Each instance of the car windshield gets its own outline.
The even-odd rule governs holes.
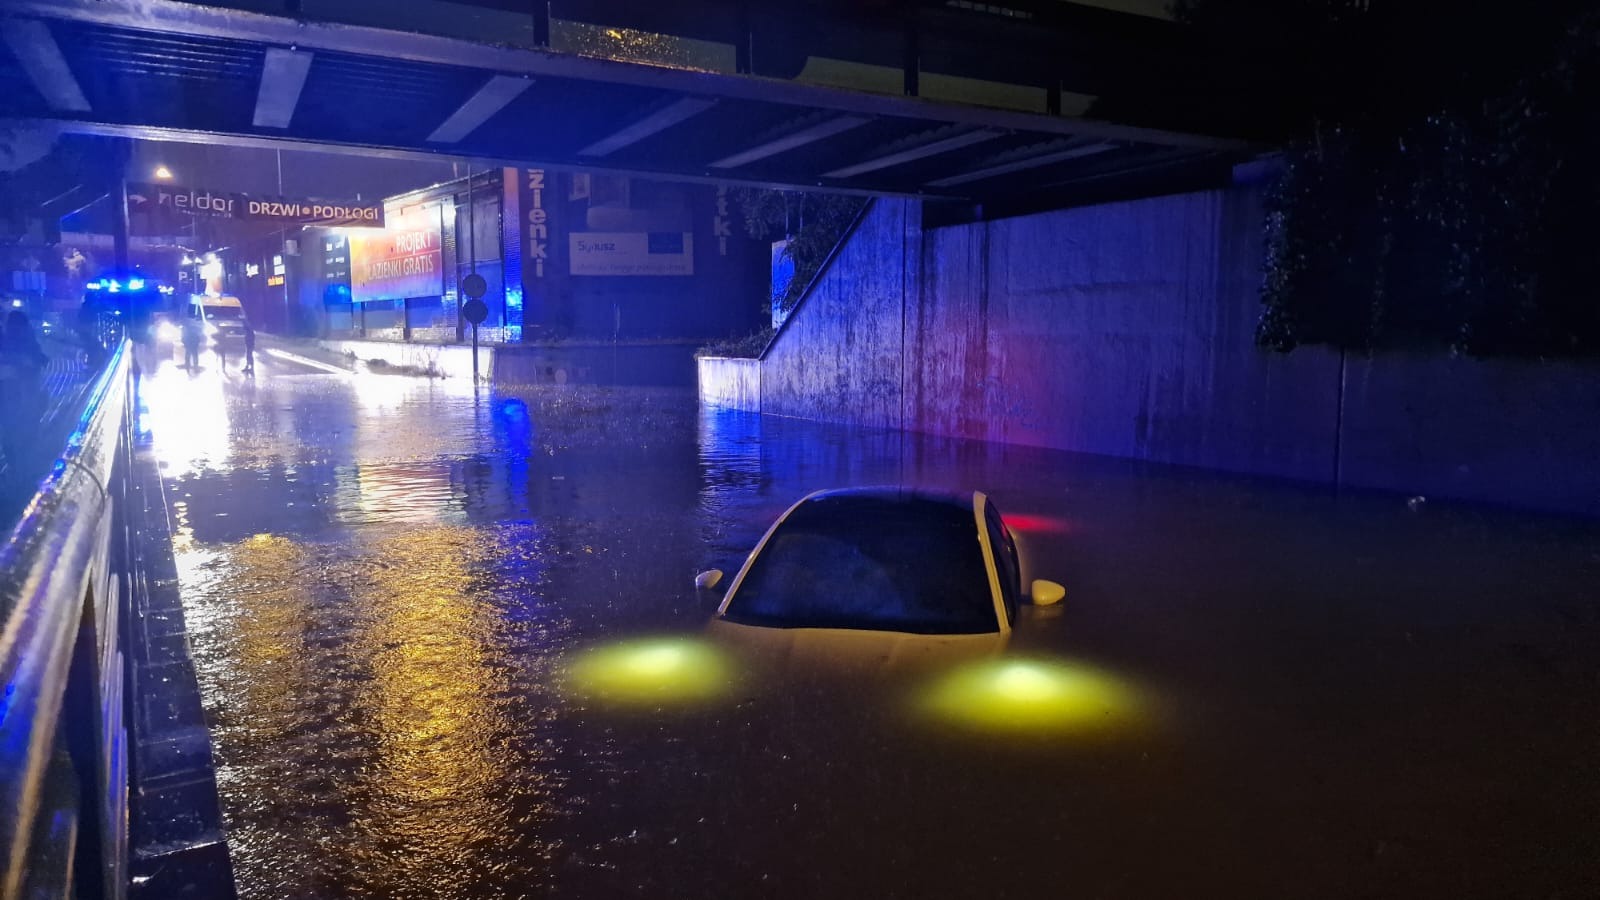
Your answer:
[[[242,317],[242,310],[237,307],[213,307],[209,306],[205,308],[205,314],[208,319],[215,320],[236,321]]]
[[[725,612],[725,617],[739,623],[777,627],[815,627],[897,631],[930,634],[990,633],[999,629],[972,510],[926,498],[893,499],[842,496],[821,498],[802,504],[780,525],[755,560]]]

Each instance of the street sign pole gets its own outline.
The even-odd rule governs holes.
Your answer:
[[[463,279],[462,291],[470,299],[462,306],[462,313],[472,325],[472,349],[473,381],[475,388],[479,381],[478,325],[486,319],[487,306],[481,299],[487,288],[486,280],[476,272],[475,235],[475,200],[472,168],[469,162],[466,195],[468,207],[468,247],[470,274]]]
[[[461,315],[472,325],[472,344],[473,378],[475,385],[479,377],[478,326],[486,319],[488,308],[481,298],[486,293],[487,287],[486,278],[474,272],[462,279],[461,291],[469,298],[462,306]]]

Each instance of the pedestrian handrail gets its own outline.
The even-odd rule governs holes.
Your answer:
[[[82,407],[76,428],[0,551],[0,671],[5,687],[0,699],[0,878],[0,900],[27,897],[123,898],[126,894],[128,777],[120,622],[126,592],[124,531],[119,525],[125,499],[123,488],[132,448],[132,351],[126,342],[112,355]]]

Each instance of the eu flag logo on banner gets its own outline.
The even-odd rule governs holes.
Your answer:
[[[665,254],[682,255],[684,251],[684,236],[682,232],[649,232],[647,240],[647,254]]]

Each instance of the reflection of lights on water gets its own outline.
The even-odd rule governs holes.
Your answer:
[[[500,726],[493,698],[503,687],[503,674],[490,667],[486,639],[492,625],[472,587],[473,565],[483,552],[468,529],[417,528],[382,541],[382,556],[393,565],[375,568],[371,584],[358,598],[376,614],[360,641],[369,650],[375,690],[370,696],[378,735],[379,779],[370,786],[406,806],[417,803],[442,804],[459,815],[474,807],[479,813],[490,808],[492,791],[501,778],[502,762],[488,737]],[[435,823],[421,824],[402,817],[374,821],[374,826],[414,844],[416,852],[441,853],[439,835],[429,833]]]
[[[927,713],[956,724],[980,730],[1013,733],[1100,733],[1135,729],[1146,721],[1146,712],[1132,687],[1109,674],[1083,665],[1036,660],[1001,659],[964,666],[936,682],[923,698],[923,707]]]
[[[465,514],[458,501],[448,466],[436,463],[396,464],[375,463],[336,469],[335,516],[339,521],[402,522],[410,524],[424,524],[463,519]]]
[[[495,403],[495,415],[506,422],[512,424],[521,424],[528,421],[528,411],[525,401],[518,398],[507,398]]]
[[[197,377],[189,377],[175,367],[165,367],[156,377],[144,379],[139,390],[146,409],[140,424],[153,434],[152,451],[165,477],[177,478],[208,465],[220,467],[230,458],[231,438],[227,407],[220,377],[212,371],[203,372]]]
[[[426,382],[419,383],[410,377],[365,373],[360,373],[352,380],[355,396],[362,409],[368,411],[387,411],[397,409],[415,394],[426,390]]]
[[[472,397],[473,387],[469,377],[455,377],[435,378],[382,372],[364,371],[355,374],[351,381],[358,404],[366,411],[391,411],[413,403],[427,403],[439,398]],[[470,374],[470,363],[466,369]]]
[[[592,649],[575,660],[567,669],[572,683],[578,694],[625,704],[692,703],[709,701],[726,694],[731,685],[731,667],[723,654],[704,641],[680,637],[638,639]]]

